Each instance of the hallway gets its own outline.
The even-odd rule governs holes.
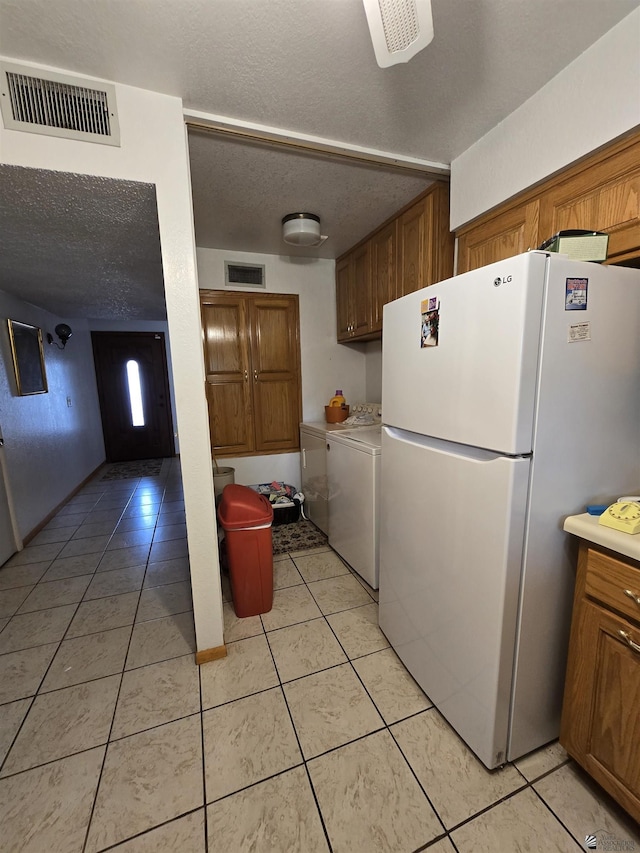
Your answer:
[[[295,853],[383,853],[409,853],[427,848],[435,853],[530,850],[578,851],[588,834],[607,834],[640,850],[640,834],[625,815],[571,763],[557,743],[489,774],[448,726],[403,668],[377,626],[377,597],[328,547],[276,557],[274,609],[263,616],[237,620],[225,589],[225,659],[197,668],[179,460],[165,459],[160,475],[118,480],[101,480],[104,470],[67,503],[31,543],[0,570],[0,852],[94,853],[112,848],[122,853]]]

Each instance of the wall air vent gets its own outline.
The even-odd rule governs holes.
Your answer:
[[[120,136],[114,86],[101,82],[89,88],[85,79],[2,62],[0,66],[0,105],[5,129],[24,131],[119,146]]]
[[[253,287],[266,289],[265,270],[265,265],[242,264],[225,261],[225,286],[232,288],[237,287]]]

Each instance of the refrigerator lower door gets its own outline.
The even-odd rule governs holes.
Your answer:
[[[384,427],[382,441],[379,623],[394,649],[436,707],[488,768],[499,766],[506,760],[527,490],[530,464],[529,457],[508,457]]]

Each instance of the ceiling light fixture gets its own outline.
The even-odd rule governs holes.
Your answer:
[[[72,335],[72,330],[69,325],[62,323],[55,326],[55,332],[60,340],[62,345],[58,344],[53,340],[53,336],[49,333],[47,333],[47,340],[50,345],[53,344],[60,349],[64,349],[68,340]]]
[[[431,0],[363,0],[373,46],[378,65],[383,68],[399,63],[406,63],[432,41],[434,35],[431,5]]]
[[[315,247],[320,245],[329,238],[326,236],[321,236],[320,229],[320,220],[319,216],[309,213],[292,213],[283,217],[282,221],[283,241],[294,246],[305,247]]]

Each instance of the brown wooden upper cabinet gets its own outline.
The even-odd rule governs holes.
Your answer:
[[[338,335],[339,339],[347,339],[368,334],[371,330],[371,255],[369,243],[365,243],[345,256],[336,264],[337,310]]]
[[[383,305],[396,298],[450,276],[453,271],[453,238],[449,231],[449,190],[446,184],[434,183],[418,198],[336,261],[337,339],[341,342],[355,340],[370,340],[381,337]]]
[[[212,451],[215,456],[234,456],[293,451],[299,449],[299,425],[301,418],[301,398],[299,308],[297,295],[231,293],[219,291],[201,290],[200,294],[206,386]]]
[[[537,247],[547,238],[563,229],[583,229],[604,231],[609,234],[608,263],[625,263],[640,257],[640,133],[627,137],[562,172],[543,184],[520,195],[457,231],[458,245],[458,273],[465,272]]]

